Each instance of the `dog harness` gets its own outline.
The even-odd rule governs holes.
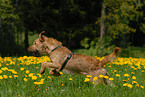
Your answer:
[[[61,72],[67,63],[71,58],[73,54],[74,54],[76,53],[72,53],[70,54],[69,54],[67,58],[63,64],[60,70]]]
[[[63,64],[60,70],[61,72],[65,66],[72,56],[72,55],[76,53],[70,53],[67,57],[67,58]],[[52,50],[51,53],[57,49],[62,47],[60,46],[58,46]]]

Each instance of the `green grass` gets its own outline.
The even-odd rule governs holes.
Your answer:
[[[37,57],[29,57],[23,56],[25,57],[20,57],[18,58],[14,57],[10,57],[0,58],[0,74],[3,78],[4,79],[0,79],[0,97],[19,97],[17,96],[24,97],[105,97],[103,96],[110,97],[144,97],[145,93],[145,89],[140,87],[140,86],[144,86],[145,88],[145,72],[142,70],[145,70],[145,64],[142,62],[145,62],[145,59],[141,59],[137,58],[136,59],[130,58],[132,59],[127,59],[123,58],[118,61],[119,65],[116,63],[109,64],[105,67],[109,73],[112,78],[114,78],[113,82],[117,86],[115,87],[110,87],[106,85],[100,84],[96,86],[91,83],[93,82],[84,82],[84,81],[86,77],[83,75],[74,75],[62,74],[61,76],[57,77],[52,76],[48,74],[49,70],[46,69],[46,70],[45,74],[41,77],[36,74],[39,74],[40,70],[41,63],[45,61],[49,61],[49,57],[41,57],[35,58]],[[34,82],[38,82],[42,79],[44,79],[44,83],[41,85],[35,85]],[[132,84],[133,78],[132,80],[132,76],[135,76],[136,78],[135,80],[139,86],[139,87],[134,84]],[[37,76],[37,80],[32,80],[32,77],[28,77],[30,73],[33,73],[33,76]],[[130,88],[126,86],[123,86],[124,82],[132,85],[134,87]],[[125,73],[129,74],[129,77],[125,77],[124,74],[127,74]],[[115,74],[120,74],[120,77],[116,77]],[[7,75],[8,78],[4,78],[4,75]],[[26,77],[27,81],[22,80]],[[27,74],[26,72],[28,69],[29,73]],[[134,66],[134,68],[131,68],[131,66]],[[9,76],[13,76],[10,79]],[[73,78],[70,81],[69,78]],[[126,82],[122,80],[127,80],[127,82]],[[138,67],[140,66],[140,70]],[[24,68],[24,70],[20,69]],[[13,71],[17,71],[15,72],[11,72]],[[17,75],[18,77],[14,76]],[[125,60],[123,61],[120,60]],[[7,67],[8,69],[5,68]],[[134,74],[131,73],[133,72]],[[50,78],[47,77],[49,76]]]

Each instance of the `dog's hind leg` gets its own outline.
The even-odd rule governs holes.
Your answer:
[[[56,65],[52,63],[47,62],[43,62],[41,66],[40,73],[43,74],[44,74],[46,68],[51,69],[49,72],[49,74],[56,76],[59,76],[60,75],[59,72],[56,72],[56,69],[59,68],[59,65]]]
[[[115,85],[111,80],[107,79],[105,79],[104,82],[109,85],[115,87]],[[110,76],[106,69],[104,70],[106,70],[105,75],[106,77],[107,75],[110,79]]]
[[[92,76],[90,79],[90,81],[94,82],[96,86],[99,82],[100,83],[104,82],[102,83],[106,84],[110,86],[114,86],[115,88],[115,86],[112,81],[107,78],[102,77],[104,78],[99,77],[99,75],[107,76],[110,77],[106,69],[102,68],[100,68],[100,69],[89,72],[88,74]],[[96,77],[97,77],[97,80],[94,81],[93,78]]]

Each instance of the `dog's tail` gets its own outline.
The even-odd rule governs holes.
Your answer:
[[[99,64],[102,68],[106,63],[110,62],[113,62],[117,57],[121,51],[121,48],[117,47],[115,47],[115,48],[112,54],[111,54],[107,56],[103,59],[102,59]]]

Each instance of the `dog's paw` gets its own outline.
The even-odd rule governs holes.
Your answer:
[[[58,76],[60,76],[60,73],[59,72],[55,72],[53,75],[57,77]]]
[[[43,70],[43,73],[42,71],[41,75],[44,74],[45,70]]]
[[[60,73],[55,70],[50,70],[49,74],[50,74],[57,77],[58,76],[60,76]]]

